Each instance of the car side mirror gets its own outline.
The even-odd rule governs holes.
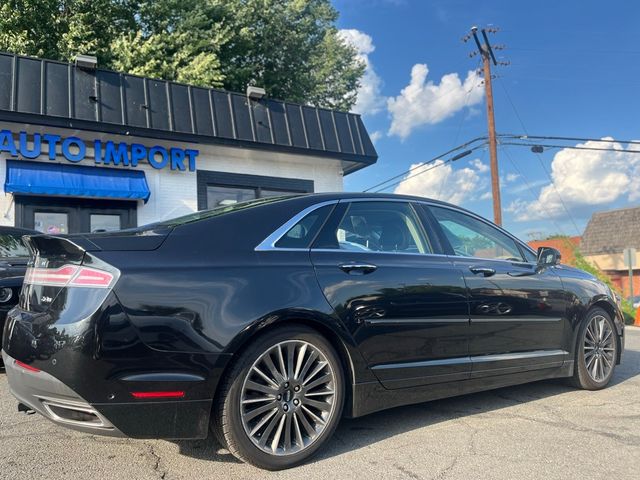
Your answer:
[[[550,247],[539,247],[537,251],[537,262],[539,266],[544,267],[554,266],[559,264],[561,260],[561,253],[557,249]]]

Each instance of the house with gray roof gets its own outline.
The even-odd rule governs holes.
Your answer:
[[[594,213],[587,225],[582,238],[580,249],[585,258],[610,276],[613,283],[628,297],[629,293],[628,268],[624,265],[623,252],[625,248],[635,248],[638,253],[636,257],[636,267],[634,271],[634,295],[640,295],[640,254],[640,213],[640,206]]]

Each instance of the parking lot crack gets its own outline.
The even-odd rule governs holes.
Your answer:
[[[394,467],[403,474],[408,477],[415,480],[419,480],[423,479],[419,475],[405,467],[401,465],[395,464],[394,463]]]
[[[149,456],[152,458],[153,462],[152,468],[157,475],[161,479],[166,479],[167,471],[161,468],[161,464],[162,460],[160,456],[156,453],[154,445],[152,443],[144,442],[145,446],[147,447]]]

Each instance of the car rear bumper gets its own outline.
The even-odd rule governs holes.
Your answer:
[[[15,360],[3,351],[2,358],[4,362],[8,380],[10,392],[19,402],[55,423],[84,432],[112,436],[125,436],[115,426],[75,392],[59,380],[46,372],[29,370],[18,365]]]
[[[209,418],[212,406],[212,399],[196,400],[183,399],[176,401],[167,400],[102,403],[89,403],[70,387],[50,374],[41,370],[35,371],[24,367],[3,350],[2,357],[5,363],[10,392],[20,403],[55,423],[65,427],[91,434],[120,437],[145,438],[193,439],[206,438],[208,434]]]
[[[7,375],[12,393],[20,402],[58,424],[91,433],[139,438],[194,439],[207,437],[213,397],[220,377],[231,355],[218,353],[164,352],[149,348],[140,340],[115,297],[111,295],[91,317],[61,323],[50,313],[35,314],[16,307],[9,313],[4,331],[3,356],[7,363]],[[151,397],[145,394],[181,391],[179,398]]]

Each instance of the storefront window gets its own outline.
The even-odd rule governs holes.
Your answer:
[[[257,187],[235,187],[216,185],[207,185],[207,208],[211,209],[221,206],[226,206],[258,198],[270,198],[298,193],[290,191],[268,189]]]
[[[293,193],[291,192],[284,191],[280,190],[276,190],[262,189],[261,188],[260,195],[261,198],[274,197],[287,195],[291,195]]]
[[[221,206],[225,206],[244,201],[251,200],[257,198],[257,193],[256,189],[250,188],[229,187],[208,185],[207,188],[207,202],[208,208],[215,208]]]
[[[116,231],[121,229],[121,215],[103,214],[90,214],[90,232],[105,232]]]
[[[66,234],[69,230],[69,219],[67,213],[39,212],[35,212],[34,217],[34,229],[41,232],[49,234]]]

